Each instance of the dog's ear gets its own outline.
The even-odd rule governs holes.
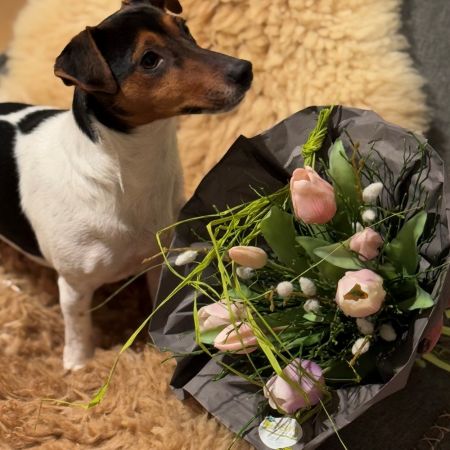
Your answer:
[[[63,80],[64,84],[68,86],[74,85],[87,92],[98,93],[114,94],[118,92],[118,85],[114,77],[108,64],[98,48],[92,35],[92,28],[88,26],[85,30],[73,38],[56,60],[54,71],[55,75]]]
[[[168,10],[173,13],[178,14],[182,13],[182,7],[179,0],[122,0],[122,8],[135,5],[146,3],[156,7],[163,10],[167,9]]]

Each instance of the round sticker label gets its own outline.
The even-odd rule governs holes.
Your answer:
[[[288,417],[277,417],[267,416],[262,422],[259,427],[259,435],[262,442],[271,449],[281,449],[290,447],[299,442],[303,435],[302,428],[295,419]]]

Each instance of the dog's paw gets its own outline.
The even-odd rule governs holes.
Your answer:
[[[76,371],[81,369],[85,367],[89,360],[93,357],[94,353],[94,347],[90,348],[75,348],[67,346],[64,349],[63,361],[64,369],[68,371]]]

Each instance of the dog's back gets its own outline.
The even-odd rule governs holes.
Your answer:
[[[38,127],[47,119],[59,113],[61,111],[16,103],[0,103],[0,238],[27,254],[33,257],[41,259],[42,255],[38,245],[36,237],[28,219],[22,210],[19,189],[19,176],[15,151],[18,134],[25,134],[29,133]]]

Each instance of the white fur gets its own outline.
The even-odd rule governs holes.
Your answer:
[[[94,121],[94,126],[100,137],[100,143],[94,143],[83,134],[75,122],[72,112],[68,111],[48,119],[30,134],[18,136],[15,149],[20,176],[20,191],[23,209],[31,223],[46,261],[57,271],[61,305],[65,322],[64,366],[68,369],[76,369],[82,366],[93,353],[91,335],[90,304],[94,291],[104,284],[114,282],[141,271],[143,259],[156,253],[155,232],[174,222],[182,201],[182,174],[176,142],[176,123],[174,119],[159,121],[140,127],[130,134],[117,133]],[[1,117],[15,123],[30,110]]]

